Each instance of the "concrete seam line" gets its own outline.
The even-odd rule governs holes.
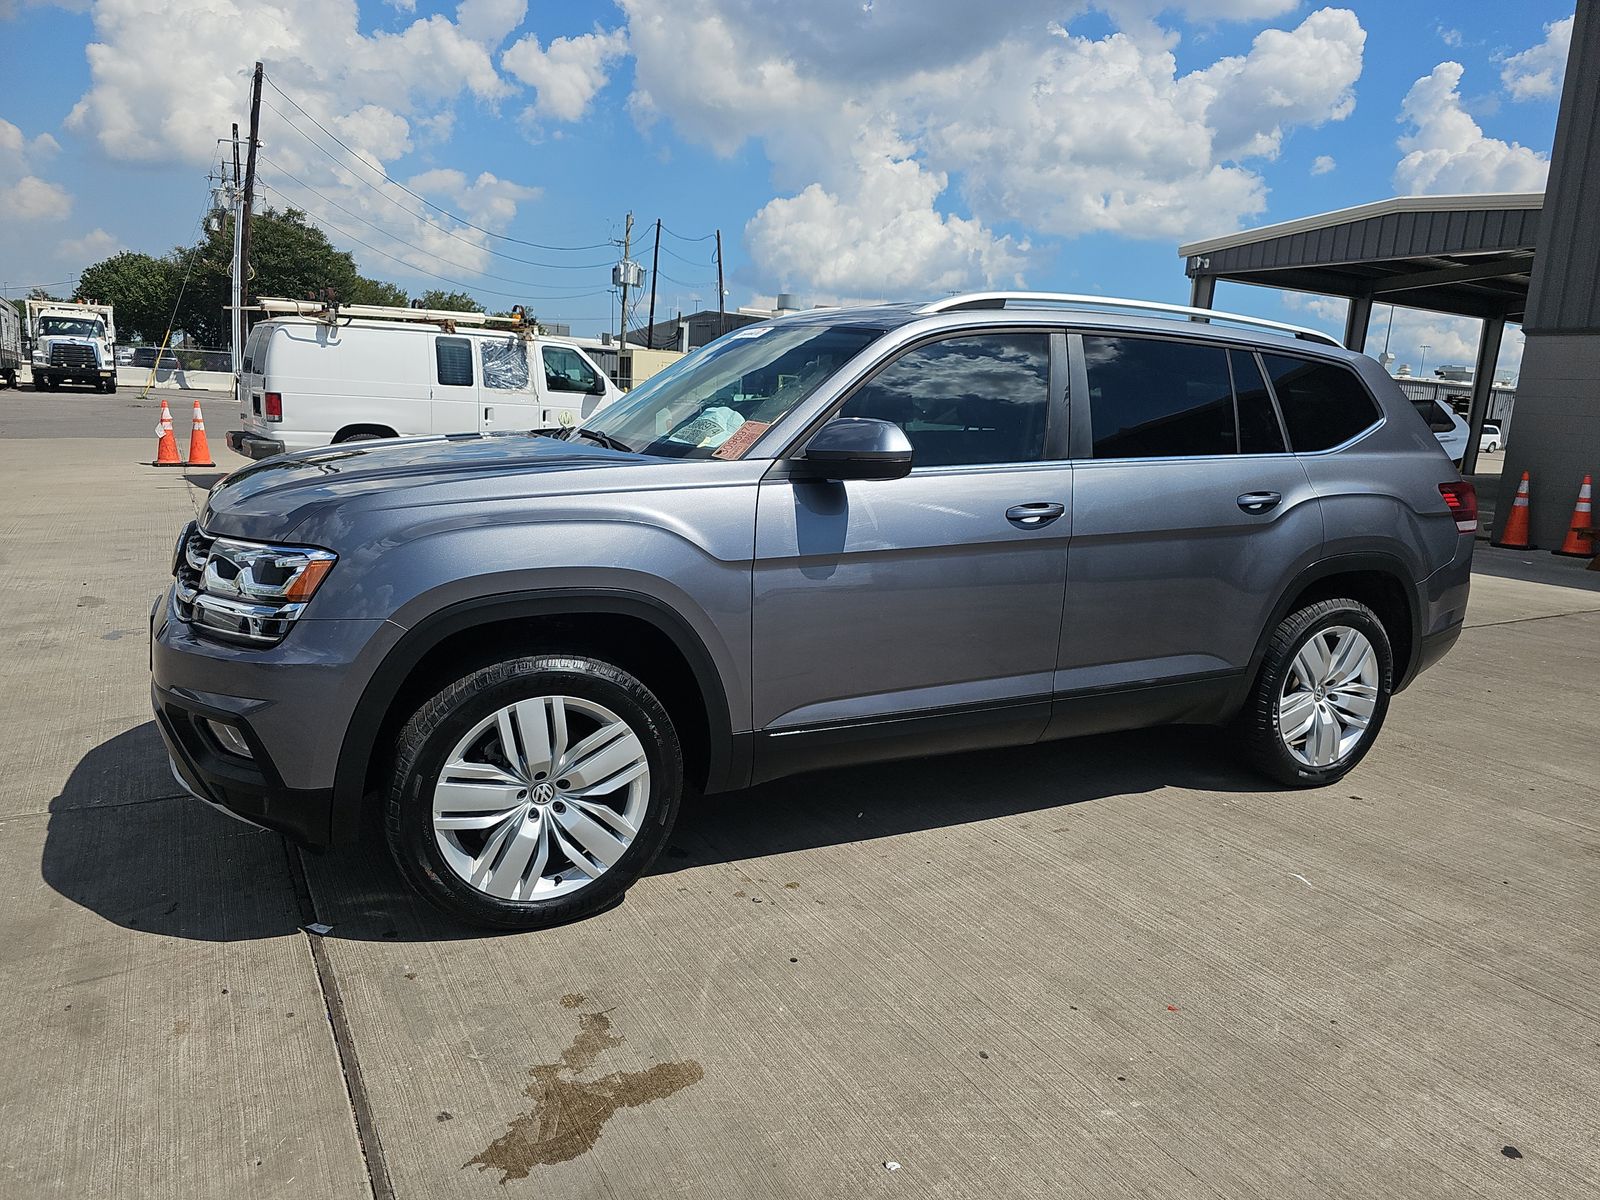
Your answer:
[[[1600,613],[1600,607],[1590,609],[1585,609],[1569,612],[1549,614],[1490,622],[1475,625],[1471,624],[1463,624],[1463,631],[1501,627],[1508,625],[1580,616],[1585,616]]]
[[[104,803],[90,803],[53,809],[27,811],[8,815],[5,820],[20,819],[42,815],[60,815],[111,810],[171,800],[187,800],[193,798],[187,793],[175,793],[168,795],[153,796],[129,800]]]
[[[320,937],[305,931],[305,935],[324,1003],[355,1124],[356,1132],[374,1200],[395,1200],[396,1196],[360,1067],[353,1036],[336,977]],[[304,924],[316,922],[317,915],[299,851],[284,838],[282,842]]]

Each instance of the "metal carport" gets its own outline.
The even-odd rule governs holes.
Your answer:
[[[1182,245],[1194,307],[1212,308],[1217,280],[1348,298],[1344,343],[1352,350],[1363,351],[1374,301],[1482,320],[1469,415],[1471,429],[1463,470],[1472,473],[1506,321],[1523,321],[1544,201],[1542,193],[1398,197]]]

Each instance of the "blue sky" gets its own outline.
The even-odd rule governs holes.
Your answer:
[[[306,207],[367,272],[418,291],[456,281],[496,307],[524,299],[541,315],[592,333],[616,322],[608,265],[628,211],[635,213],[636,257],[648,264],[654,220],[665,224],[657,314],[716,303],[708,233],[722,229],[730,308],[791,290],[807,301],[896,298],[998,284],[1185,300],[1178,242],[1408,192],[1538,190],[1552,140],[1571,2],[1313,5],[1285,0],[1106,0],[1099,2],[920,0],[623,0],[619,3],[477,0],[446,4],[339,0],[0,0],[0,284],[59,284],[118,247],[160,252],[192,237],[209,199],[206,175],[230,121],[245,119],[247,69],[259,54],[268,70],[262,202]],[[1400,310],[1394,347],[1404,360],[1471,361],[1473,324]],[[1218,305],[1339,328],[1340,305],[1226,286]],[[1514,371],[1521,353],[1514,336],[1502,364]],[[438,207],[382,182],[379,169]],[[354,163],[330,133],[365,156]]]

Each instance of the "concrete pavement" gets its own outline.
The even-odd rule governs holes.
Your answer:
[[[165,577],[172,538],[204,494],[180,472],[143,467],[154,438],[11,437],[0,411],[0,856],[1,1031],[14,1063],[0,1082],[0,1196],[19,1196],[639,1196],[1600,1196],[1600,889],[1600,743],[1593,737],[1600,594],[1489,576],[1476,578],[1468,628],[1453,654],[1395,702],[1380,745],[1344,784],[1323,792],[1278,792],[1231,765],[1209,730],[1160,731],[805,777],[691,805],[662,864],[609,913],[547,934],[483,937],[450,925],[409,896],[377,847],[306,856],[176,795],[146,711],[145,614]],[[334,928],[318,940],[298,928],[313,918]]]

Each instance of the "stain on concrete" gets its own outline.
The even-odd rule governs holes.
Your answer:
[[[103,606],[107,603],[106,599],[102,597],[91,595],[85,595],[80,597],[76,603],[76,607],[93,609]]]
[[[505,1133],[463,1166],[476,1166],[481,1171],[500,1171],[502,1184],[527,1177],[536,1167],[571,1161],[595,1146],[607,1121],[621,1108],[637,1107],[669,1096],[703,1079],[703,1066],[692,1060],[657,1064],[639,1072],[616,1072],[591,1080],[581,1079],[603,1051],[621,1045],[625,1039],[611,1033],[611,1021],[605,1013],[584,1013],[579,1016],[579,1031],[558,1062],[531,1068],[532,1081],[524,1093],[535,1102],[531,1110],[512,1119]]]
[[[568,993],[561,997],[560,1002],[563,1007],[569,1009],[574,1009],[579,1007],[585,1002],[585,998],[582,994],[572,993]]]

